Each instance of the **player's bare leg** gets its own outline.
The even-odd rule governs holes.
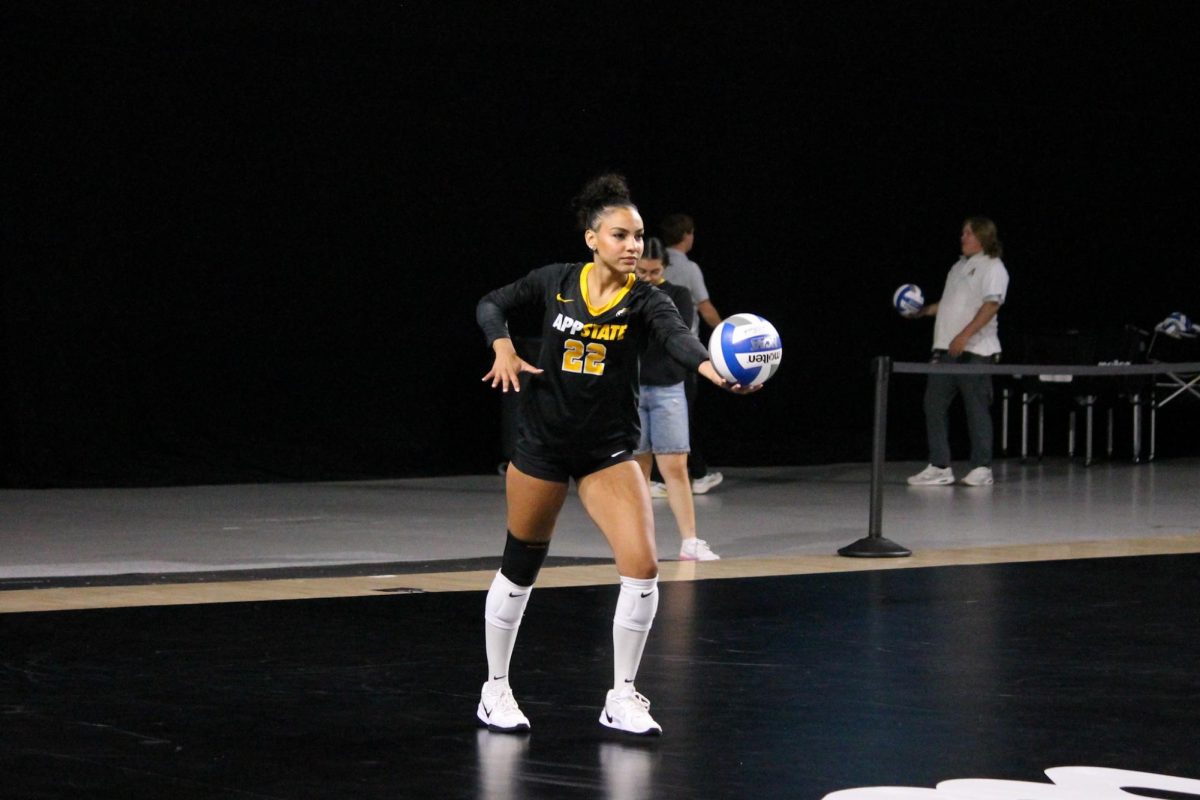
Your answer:
[[[509,666],[521,620],[567,492],[567,484],[543,480],[526,474],[510,463],[506,476],[508,511],[508,530],[502,566],[494,578],[485,602],[485,638],[489,676],[482,689],[476,717],[492,731],[510,733],[528,731],[531,725],[519,708],[509,683]]]
[[[658,735],[663,730],[648,712],[649,701],[634,689],[634,682],[658,603],[657,577],[658,573],[653,516],[647,484],[640,468],[635,462],[622,462],[586,476],[579,483],[579,495],[588,513],[607,538],[613,550],[621,584],[613,625],[614,659],[614,688],[608,692],[599,721],[610,728],[639,735]]]
[[[567,495],[567,484],[544,480],[523,473],[514,465],[510,464],[506,476],[507,526],[514,536],[523,541],[533,543],[548,543],[552,537],[556,521]]]
[[[618,572],[622,576],[640,579],[655,579],[658,573],[653,514],[646,482],[637,464],[627,460],[586,476],[578,484],[579,495],[586,511],[608,540],[613,551]]]

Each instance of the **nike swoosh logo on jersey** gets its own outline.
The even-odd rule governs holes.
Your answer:
[[[644,598],[654,593],[652,589],[650,592],[647,592],[641,593],[641,597]]]
[[[625,679],[624,683],[634,683],[634,679]]]
[[[508,597],[521,597],[525,596],[526,593],[516,593],[510,592]]]
[[[628,310],[627,308],[621,308],[614,314],[614,318],[622,316],[626,314]]]
[[[573,299],[564,297],[561,293],[556,293],[556,301],[566,303],[573,302]]]
[[[498,676],[494,676],[493,679],[494,681],[502,679],[506,677],[506,673],[505,675]]]

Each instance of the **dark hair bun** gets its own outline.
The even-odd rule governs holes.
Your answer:
[[[605,208],[616,206],[633,206],[629,188],[624,176],[613,173],[598,175],[586,184],[574,200],[573,205],[581,230],[593,229],[597,218]]]

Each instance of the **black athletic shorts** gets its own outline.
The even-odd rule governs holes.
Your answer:
[[[619,445],[609,445],[599,450],[590,451],[575,449],[551,449],[520,438],[517,443],[511,462],[523,473],[543,480],[566,483],[573,477],[577,482],[584,477],[618,463],[633,460],[633,447],[619,449]]]

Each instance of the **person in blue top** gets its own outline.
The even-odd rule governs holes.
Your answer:
[[[489,676],[482,688],[476,718],[492,732],[525,732],[531,725],[516,703],[509,681],[509,666],[520,622],[573,478],[583,507],[610,543],[621,580],[613,626],[614,680],[599,718],[603,725],[632,734],[655,735],[662,729],[649,713],[649,701],[633,686],[658,603],[657,562],[652,508],[646,482],[632,455],[639,442],[638,393],[639,358],[650,341],[658,342],[672,359],[721,387],[743,394],[753,389],[729,384],[715,371],[702,344],[693,336],[668,297],[633,275],[644,246],[644,225],[623,178],[609,173],[588,183],[574,202],[591,262],[548,265],[484,296],[477,306],[477,320],[494,354],[494,363],[482,380],[503,391],[522,391],[521,413],[514,453],[506,474],[507,536],[501,566],[485,599],[485,639]],[[508,332],[507,318],[514,309],[531,306],[543,308],[542,345],[534,365],[518,357]],[[524,372],[531,376],[523,392],[519,378]]]

